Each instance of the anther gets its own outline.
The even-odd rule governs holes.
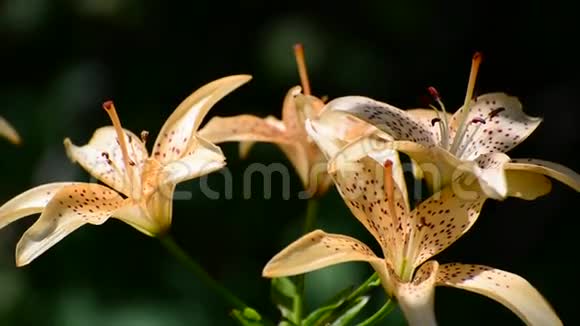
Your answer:
[[[430,86],[429,88],[428,86],[428,91],[435,101],[440,101],[440,96],[438,92],[434,87]]]
[[[142,132],[141,130],[140,137],[143,144],[146,144],[149,133],[148,131],[144,130]]]
[[[436,122],[437,123],[441,122],[441,119],[439,118],[435,118],[431,120],[431,125],[434,126]]]
[[[493,119],[492,118],[497,116],[500,113],[506,110],[505,109],[504,107],[500,107],[500,108],[495,109],[490,112],[489,115],[489,119]]]
[[[477,117],[473,119],[472,118],[471,123],[478,123],[485,124],[486,122],[483,118],[479,117]]]

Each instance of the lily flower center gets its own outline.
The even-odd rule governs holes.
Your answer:
[[[471,100],[473,99],[475,84],[482,58],[481,54],[478,52],[473,55],[470,74],[462,111],[459,116],[459,123],[452,141],[450,144],[451,127],[447,118],[447,113],[444,105],[441,100],[439,94],[434,87],[429,87],[428,90],[439,106],[439,109],[431,104],[431,108],[437,113],[437,117],[431,121],[432,125],[438,122],[440,133],[440,146],[457,156],[461,156],[460,148],[464,149],[468,146],[460,146],[467,133],[468,127],[471,124],[484,124],[485,120],[480,118],[468,120]],[[492,118],[491,113],[489,118]]]

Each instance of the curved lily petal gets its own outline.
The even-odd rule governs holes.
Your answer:
[[[416,272],[412,282],[396,284],[396,288],[395,292],[399,306],[403,312],[407,321],[410,326],[422,326],[437,325],[434,310],[434,301],[435,283],[439,264],[435,261],[429,261],[422,265]]]
[[[136,178],[132,182],[128,180],[128,174],[124,162],[121,148],[119,144],[117,134],[113,126],[108,126],[97,129],[90,140],[86,145],[79,147],[75,145],[67,137],[64,141],[64,143],[67,154],[72,161],[78,163],[94,177],[118,191],[126,195],[131,194],[131,189],[137,189],[140,187],[138,177],[148,156],[147,150],[144,145],[137,136],[128,130],[123,130],[127,136],[126,144],[130,162],[136,172]]]
[[[60,189],[70,185],[74,185],[76,183],[68,182],[59,182],[42,185],[31,189],[24,192],[5,203],[0,208],[0,229],[11,223],[21,218],[34,214],[42,212],[42,211],[46,205]]]
[[[522,170],[512,170],[508,167],[505,171],[507,186],[507,196],[520,198],[526,200],[534,200],[539,197],[548,194],[552,188],[552,184],[550,180],[543,175],[533,172]]]
[[[405,222],[409,215],[409,207],[401,165],[396,151],[391,151],[388,157],[385,151],[381,160],[385,160],[380,164],[374,159],[364,155],[366,145],[362,141],[347,146],[337,154],[329,164],[329,173],[333,178],[339,193],[353,214],[377,240],[381,245],[384,255],[397,266],[399,262],[399,256],[394,256],[402,252],[401,247],[408,232],[408,226]],[[392,175],[387,177],[392,178],[393,182],[391,190],[385,188],[385,169],[384,164],[387,159],[392,163]],[[392,199],[389,193],[392,189]]]
[[[490,93],[482,95],[471,101],[467,121],[467,130],[461,142],[457,153],[461,153],[461,158],[467,160],[471,160],[483,154],[495,152],[507,152],[512,149],[523,141],[538,127],[542,120],[541,118],[531,117],[527,115],[523,112],[521,103],[516,97],[510,96],[504,93]],[[450,123],[452,134],[457,131],[459,122],[463,109],[461,107],[453,116]]]
[[[418,123],[408,114],[404,111],[388,104],[371,99],[371,98],[359,96],[346,96],[332,100],[326,104],[327,110],[331,111],[348,113],[376,127],[398,140],[408,140],[427,145],[433,145],[437,143],[436,139],[430,129],[426,129],[423,124]]]
[[[449,286],[459,288],[480,294],[488,297],[504,305],[517,315],[528,325],[562,325],[562,321],[558,317],[550,305],[532,285],[520,276],[507,272],[489,267],[480,265],[473,265],[452,263],[441,265],[437,277],[437,285]]]
[[[117,209],[123,205],[123,198],[117,193],[106,187],[96,184],[75,184],[60,189],[47,204],[40,217],[23,235],[17,245],[16,252],[16,266],[22,266],[29,263],[79,227],[88,223],[98,225],[104,223],[113,213]]]
[[[176,184],[184,181],[193,179],[220,169],[225,166],[225,158],[220,148],[219,147],[199,137],[195,148],[190,150],[188,154],[182,157],[181,159],[169,162],[161,168],[161,175],[162,179],[159,180],[159,184],[163,183],[167,184],[168,183]]]
[[[315,230],[303,236],[288,246],[272,258],[266,265],[263,270],[262,275],[266,277],[274,277],[291,276],[305,273],[340,263],[358,261],[363,261],[384,265],[384,261],[376,256],[368,246],[361,242],[353,238],[343,235],[326,233],[321,230]]]
[[[297,110],[297,104],[294,97],[301,93],[301,86],[295,86],[288,91],[285,97],[283,102],[282,113],[282,120],[284,125],[290,134],[289,136],[296,139],[306,139],[306,132],[304,126],[304,122],[306,118],[303,110]]]
[[[280,121],[273,117],[262,118],[247,114],[230,117],[214,117],[200,130],[198,134],[209,141],[217,143],[236,141],[252,141],[278,143],[289,143],[290,141],[285,135],[286,130],[284,126]]]
[[[473,165],[473,172],[478,179],[480,185],[484,193],[490,198],[501,200],[506,198],[508,190],[507,181],[504,170],[504,166],[510,159],[505,153],[486,153],[476,158],[475,161],[476,165]]]
[[[410,260],[414,262],[412,267],[417,267],[432,257],[448,247],[470,229],[477,219],[484,203],[487,198],[480,193],[478,187],[467,188],[463,188],[448,186],[421,203],[411,213],[410,220],[413,228],[412,235],[409,245],[410,248],[416,248],[414,254]]]
[[[555,179],[567,185],[577,191],[580,191],[580,174],[562,165],[552,162],[536,159],[512,159],[511,161],[505,164],[505,169],[510,170],[524,171],[538,173],[542,174]]]
[[[0,117],[0,137],[4,137],[14,144],[19,144],[21,141],[20,137],[16,130],[2,117]]]
[[[192,141],[195,141],[194,133],[198,128],[204,118],[211,107],[228,94],[250,80],[252,76],[246,75],[236,75],[222,78],[209,83],[203,86],[194,92],[179,104],[179,105],[167,120],[161,129],[157,139],[153,148],[153,156],[162,163],[170,162],[182,157]]]

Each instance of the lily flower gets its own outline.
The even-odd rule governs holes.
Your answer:
[[[19,144],[21,141],[20,137],[14,128],[3,117],[0,117],[0,137],[3,137],[7,139],[14,144]]]
[[[122,127],[114,106],[110,100],[102,105],[110,117],[113,125],[97,129],[88,144],[80,147],[73,145],[69,139],[65,139],[64,144],[70,158],[78,163],[94,177],[106,185],[90,183],[61,182],[42,185],[28,190],[5,203],[0,209],[0,228],[28,215],[41,213],[40,217],[23,235],[16,247],[16,264],[20,267],[29,263],[66,236],[84,224],[100,225],[110,217],[117,218],[149,236],[161,236],[167,232],[171,224],[173,194],[176,184],[210,173],[225,166],[225,158],[218,147],[198,136],[196,132],[202,120],[212,106],[229,93],[251,79],[247,74],[222,78],[207,84],[194,92],[182,102],[170,116],[161,129],[150,156],[145,146],[147,132],[142,132],[140,137]]]
[[[472,200],[456,195],[450,184],[410,210],[404,180],[403,171],[396,151],[385,151],[369,154],[377,157],[366,156],[367,148],[362,148],[360,142],[350,144],[339,151],[335,158],[329,162],[329,171],[342,197],[352,213],[374,237],[381,246],[383,257],[377,256],[367,245],[352,237],[315,230],[298,239],[273,257],[263,269],[263,276],[271,278],[297,275],[341,263],[361,261],[370,263],[379,276],[387,295],[395,297],[410,325],[426,326],[437,325],[434,310],[434,292],[436,286],[455,287],[484,295],[499,302],[511,310],[528,325],[563,325],[550,305],[532,285],[520,276],[488,266],[456,263],[440,264],[431,258],[448,247],[470,229],[479,216],[482,206],[487,198],[475,183],[472,190],[479,194]],[[380,165],[379,159],[386,163]]]
[[[214,117],[200,130],[199,134],[206,139],[214,143],[233,142],[240,142],[240,157],[246,157],[254,142],[266,142],[276,144],[290,160],[301,180],[305,189],[312,195],[321,195],[326,192],[331,182],[326,172],[326,160],[316,145],[308,136],[304,128],[305,119],[317,117],[324,104],[323,100],[311,95],[302,45],[297,43],[294,49],[302,85],[293,87],[287,92],[282,105],[282,120],[272,116],[261,118],[254,115],[246,114],[230,117]],[[306,103],[297,103],[295,98],[300,95],[308,104],[308,110],[302,110]],[[361,124],[354,118],[350,124]]]
[[[549,192],[551,183],[541,176],[545,175],[554,178],[580,192],[580,175],[566,167],[556,163],[533,159],[511,159],[505,154],[526,139],[541,123],[542,119],[529,116],[523,112],[521,103],[517,98],[503,93],[490,93],[472,98],[475,82],[481,58],[478,52],[473,59],[464,105],[452,115],[448,114],[436,90],[432,86],[429,90],[441,108],[404,110],[363,96],[347,96],[334,99],[326,104],[324,111],[341,112],[370,123],[392,137],[391,148],[407,154],[426,170],[432,171],[424,176],[432,191],[436,191],[464,173],[468,173],[477,178],[483,190],[488,197],[501,200],[509,196],[520,196],[509,191],[511,182],[527,182],[531,186]]]

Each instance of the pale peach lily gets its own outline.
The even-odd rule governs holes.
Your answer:
[[[366,156],[367,151],[359,142],[350,144],[339,151],[329,163],[329,171],[341,195],[353,214],[375,238],[381,246],[383,258],[376,255],[368,246],[356,239],[345,235],[327,233],[321,230],[316,230],[301,237],[272,258],[263,269],[263,277],[279,277],[297,275],[340,263],[360,261],[368,262],[378,274],[387,294],[396,298],[409,324],[413,326],[436,325],[434,306],[434,292],[436,286],[456,287],[484,295],[499,302],[511,310],[529,325],[563,325],[549,304],[532,285],[520,276],[487,266],[455,263],[441,265],[431,258],[449,246],[470,229],[477,219],[486,198],[475,183],[472,190],[478,194],[473,200],[457,196],[449,184],[410,211],[407,198],[402,169],[397,152],[382,151],[373,157]]]
[[[18,144],[22,141],[21,140],[19,135],[12,125],[6,120],[2,117],[0,115],[0,137],[3,137],[7,139],[14,144]]]
[[[393,138],[390,147],[411,156],[427,172],[424,176],[432,190],[436,191],[464,173],[469,173],[472,177],[476,177],[485,193],[488,197],[501,200],[509,196],[521,196],[510,191],[510,184],[516,182],[527,182],[529,186],[549,192],[551,183],[544,175],[557,179],[580,192],[580,175],[566,167],[552,162],[534,159],[511,159],[505,154],[524,140],[538,127],[542,119],[526,115],[519,100],[504,93],[490,93],[473,98],[473,90],[481,56],[477,53],[474,57],[464,105],[452,115],[447,113],[443,104],[434,88],[429,89],[441,108],[405,110],[362,96],[348,96],[337,98],[326,104],[324,111],[341,112],[370,123]]]
[[[213,81],[195,91],[180,104],[163,125],[150,156],[145,146],[146,131],[139,137],[122,127],[112,102],[107,102],[103,105],[112,120],[113,125],[97,129],[88,144],[80,147],[73,145],[68,138],[64,141],[67,152],[70,158],[107,186],[91,183],[60,182],[42,185],[26,191],[7,202],[0,209],[0,228],[28,215],[41,213],[40,217],[24,234],[17,245],[16,262],[18,266],[26,265],[73,231],[85,224],[101,225],[110,217],[117,218],[149,236],[163,236],[171,225],[173,194],[176,184],[210,173],[225,166],[225,158],[218,147],[198,136],[196,132],[202,120],[212,106],[229,93],[250,80],[249,75],[235,75]]]
[[[314,195],[320,195],[325,193],[331,183],[331,181],[326,172],[326,160],[316,145],[308,136],[304,128],[305,118],[316,118],[324,104],[322,100],[310,94],[310,87],[307,75],[302,45],[298,44],[294,47],[303,87],[298,86],[292,87],[287,93],[283,101],[281,119],[271,116],[263,118],[254,115],[246,114],[230,117],[214,117],[199,131],[200,135],[213,143],[232,142],[240,142],[240,156],[245,157],[255,142],[266,142],[278,145],[293,165],[303,184],[304,188]],[[351,124],[361,125],[357,120],[351,118]],[[302,96],[303,102],[297,103],[296,96]],[[307,103],[309,108],[303,110]]]

